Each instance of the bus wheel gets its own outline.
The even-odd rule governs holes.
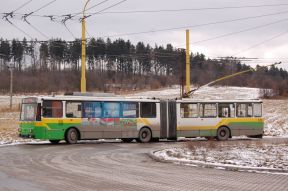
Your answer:
[[[78,140],[78,133],[76,129],[74,128],[70,128],[65,135],[65,140],[67,144],[76,144]]]
[[[51,144],[58,144],[60,141],[61,140],[49,140]]]
[[[133,141],[133,138],[122,138],[121,140],[125,143],[129,143]]]
[[[218,127],[217,136],[217,140],[222,141],[227,140],[230,136],[230,131],[227,127],[223,126],[219,128]]]
[[[143,127],[145,128],[143,128],[140,130],[139,135],[138,141],[142,143],[146,143],[150,142],[152,138],[152,134],[149,128]]]

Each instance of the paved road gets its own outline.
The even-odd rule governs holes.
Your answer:
[[[42,144],[31,144],[14,146],[0,147],[0,190],[19,190],[23,191],[54,190],[75,190],[79,191],[84,190],[152,190],[210,190],[238,190],[288,190],[288,176],[271,174],[262,174],[243,172],[236,172],[220,170],[176,165],[174,164],[156,162],[149,158],[146,153],[152,150],[159,149],[164,147],[178,145],[184,143],[178,143],[164,142],[149,144],[142,144],[134,143],[128,144],[112,142],[108,143],[91,142],[83,144],[71,145],[62,144],[58,145]]]

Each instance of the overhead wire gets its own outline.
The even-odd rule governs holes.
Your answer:
[[[193,11],[197,11],[214,10],[233,9],[252,8],[256,8],[271,7],[288,6],[288,3],[281,3],[279,4],[272,4],[254,5],[235,6],[217,7],[212,7],[194,8],[175,9],[166,9],[154,10],[137,10],[119,11],[113,11],[97,13],[95,14],[123,14],[142,13],[152,13],[171,12],[178,12]]]
[[[177,30],[181,29],[185,29],[192,28],[208,26],[212,25],[228,23],[234,22],[247,20],[261,18],[266,17],[279,15],[288,13],[288,11],[283,11],[279,12],[273,13],[253,16],[245,17],[234,19],[225,20],[212,22],[205,23],[192,25],[176,27],[166,28],[161,29],[151,30],[136,32],[126,33],[111,35],[102,36],[102,38],[107,38],[125,36],[129,36],[145,34],[152,33],[160,32]]]

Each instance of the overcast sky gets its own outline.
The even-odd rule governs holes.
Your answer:
[[[199,27],[191,27],[190,46],[191,52],[201,52],[211,58],[222,56],[255,57],[260,59],[251,62],[251,65],[273,63],[279,61],[283,61],[283,67],[288,68],[288,64],[285,64],[288,59],[287,50],[288,28],[288,0],[128,0],[106,11],[111,13],[93,15],[87,19],[87,37],[100,37],[115,36],[111,38],[120,38],[129,39],[134,43],[141,41],[148,43],[153,46],[156,44],[163,45],[169,43],[178,48],[185,47],[185,26],[193,26],[202,24],[270,14],[275,14],[269,16],[226,23],[210,25]],[[49,18],[33,16],[27,17],[30,23],[44,34],[42,34],[21,20],[21,16],[17,15],[10,21],[27,33],[27,36],[6,21],[0,20],[1,37],[7,39],[17,38],[21,39],[25,36],[30,40],[30,36],[39,40],[47,40],[46,36],[53,38],[59,37],[68,40],[74,40],[73,36],[81,38],[81,25],[77,20],[67,21],[67,26],[73,35],[59,22],[51,22]],[[80,12],[83,8],[85,0],[57,0],[48,6],[34,13],[36,15],[62,15]],[[137,13],[118,13],[125,11],[172,10],[173,9],[189,9],[223,7],[256,6],[260,5],[271,5],[265,7],[256,7],[233,9],[221,9],[191,10],[175,12]],[[1,4],[0,9],[0,13],[9,12],[18,8],[30,0],[0,0]],[[16,11],[16,13],[29,13],[52,1],[53,0],[33,0],[22,8]],[[86,15],[97,12],[122,0],[109,0],[104,3],[92,9],[88,10]],[[170,28],[176,27],[184,27],[183,29],[165,31],[135,35],[117,36],[122,34]],[[244,30],[248,31],[216,39],[203,42],[198,42],[208,39]],[[88,8],[102,1],[104,0],[90,0]],[[245,51],[246,49],[267,40],[267,42],[258,46]],[[252,28],[260,26],[258,29],[252,30]],[[281,4],[281,6],[272,6],[272,5]]]

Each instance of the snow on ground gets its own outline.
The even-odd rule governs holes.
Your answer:
[[[187,142],[185,147],[179,148],[172,148],[166,149],[159,151],[154,152],[154,155],[162,160],[171,161],[175,163],[182,163],[192,165],[201,165],[205,164],[208,165],[219,166],[224,169],[228,167],[236,167],[249,170],[249,168],[253,168],[253,170],[277,170],[284,171],[288,172],[288,142],[284,142],[276,144],[274,143],[263,143],[259,141],[251,143],[249,142],[237,144],[233,144],[231,143],[223,145],[213,142],[205,142],[205,144],[196,145],[192,142]]]

